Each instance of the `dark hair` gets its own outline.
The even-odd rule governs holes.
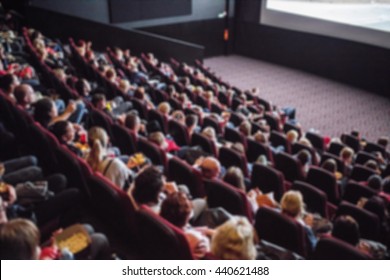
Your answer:
[[[157,203],[159,194],[163,187],[163,181],[162,174],[160,170],[153,166],[149,166],[139,174],[136,176],[135,181],[134,188],[132,193],[134,198],[139,204],[148,203]]]
[[[378,196],[374,196],[368,199],[368,200],[364,205],[364,209],[365,209],[374,214],[378,216],[379,220],[382,222],[384,221],[386,208],[384,202],[382,198]]]
[[[54,105],[53,101],[49,98],[42,98],[34,104],[34,119],[42,125],[42,126],[47,128],[52,118],[50,114],[52,109]]]
[[[139,123],[140,121],[139,116],[133,113],[129,113],[126,115],[125,122],[125,126],[130,129],[133,130],[134,130],[138,120]]]
[[[311,155],[310,152],[305,149],[304,149],[300,151],[299,151],[297,155],[297,158],[300,162],[302,166],[303,166],[308,163],[310,164],[311,159]]]
[[[187,127],[190,127],[198,123],[198,119],[199,119],[197,115],[191,114],[186,116],[185,121]]]
[[[337,170],[337,164],[335,160],[331,158],[330,158],[323,162],[323,164],[321,166],[323,169],[328,171],[332,173],[335,173]]]
[[[192,209],[192,205],[185,194],[181,192],[176,192],[169,195],[163,202],[161,207],[160,216],[164,218],[177,227],[181,228],[185,226],[188,218],[191,213]]]
[[[390,194],[390,176],[387,176],[382,182],[382,191],[388,194]]]
[[[63,143],[62,137],[67,133],[67,127],[69,123],[68,121],[59,121],[57,122],[51,126],[51,131],[56,137],[59,141],[61,143]]]
[[[380,191],[381,190],[382,178],[378,175],[374,174],[369,177],[367,183],[368,187],[376,191]]]
[[[97,93],[92,96],[92,100],[91,101],[94,106],[97,106],[98,103],[106,99],[105,95],[101,93]]]
[[[342,240],[354,246],[356,246],[358,243],[360,239],[359,226],[357,222],[350,216],[342,215],[337,218],[334,222],[334,224],[332,232],[332,236],[333,236]]]
[[[80,96],[84,96],[85,95],[84,90],[84,79],[78,79],[75,83],[74,87],[77,92]]]
[[[0,89],[7,91],[10,89],[11,84],[12,84],[14,79],[13,74],[5,74],[7,75],[0,76]]]
[[[40,238],[40,234],[38,229],[31,221],[24,219],[14,219],[0,226],[0,259],[5,260],[30,260],[38,258],[37,254],[36,249],[39,245]]]

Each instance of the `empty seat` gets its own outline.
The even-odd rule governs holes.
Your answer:
[[[276,169],[280,170],[284,175],[285,179],[291,183],[295,181],[296,180],[303,180],[304,176],[302,171],[301,164],[298,159],[286,153],[282,153],[275,154],[275,163]]]
[[[346,185],[343,196],[343,200],[347,201],[351,203],[356,204],[359,200],[359,199],[363,197],[365,198],[369,198],[377,194],[376,193],[376,192],[368,187],[357,183],[352,181],[351,181]]]
[[[114,137],[112,141],[113,141],[114,146],[118,147],[120,149],[121,153],[127,155],[131,155],[137,152],[137,138],[134,132],[133,132],[121,125],[115,124],[110,128],[112,128],[112,132]]]

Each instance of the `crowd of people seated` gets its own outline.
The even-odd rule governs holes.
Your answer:
[[[79,212],[86,207],[102,207],[112,199],[110,195],[103,195],[88,182],[103,176],[106,193],[117,193],[128,209],[129,229],[135,236],[135,243],[149,242],[140,232],[143,225],[132,215],[149,215],[156,226],[174,228],[175,238],[184,238],[183,245],[193,259],[299,259],[320,257],[317,245],[323,238],[332,238],[343,244],[339,249],[357,251],[367,258],[389,259],[390,233],[390,156],[388,150],[388,136],[371,143],[356,131],[333,138],[314,130],[304,131],[296,117],[295,107],[281,108],[262,98],[260,89],[240,90],[223,81],[198,61],[193,66],[173,60],[168,63],[160,61],[152,53],[137,55],[116,46],[102,53],[94,50],[91,42],[70,39],[69,44],[45,37],[40,31],[32,29],[14,30],[2,21],[0,51],[0,87],[1,93],[0,134],[1,222],[0,229],[1,259],[63,259],[72,258],[105,259],[112,258],[112,250],[106,235],[94,232],[93,227],[80,220]],[[53,240],[66,226],[81,223],[91,238],[88,254],[73,254],[59,249]],[[31,146],[28,132],[17,129],[22,118],[47,137],[47,153]],[[81,174],[71,173],[59,158],[57,150],[63,148],[78,168]],[[28,199],[27,190],[40,190],[40,198]],[[55,218],[59,223],[48,231],[48,226]],[[42,158],[53,162],[39,167]],[[156,251],[166,245],[156,242]],[[144,256],[141,245],[137,252]],[[156,236],[167,233],[156,231]]]

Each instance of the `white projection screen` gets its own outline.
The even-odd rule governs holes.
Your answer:
[[[260,23],[266,25],[292,30],[305,32],[334,37],[363,43],[390,49],[390,0],[262,0]]]

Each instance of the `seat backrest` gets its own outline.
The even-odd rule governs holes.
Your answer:
[[[265,115],[264,113],[264,118],[272,131],[276,131],[280,132],[281,131],[279,125],[279,120],[274,116],[270,113],[266,113]]]
[[[372,258],[369,255],[362,252],[357,249],[351,245],[343,241],[333,237],[322,237],[318,242],[312,257],[312,259],[319,260],[368,260]]]
[[[340,157],[327,152],[324,152],[321,157],[321,160],[320,165],[322,165],[326,160],[330,159],[334,159],[336,161],[337,167],[337,171],[343,174],[345,170],[345,165],[343,161]]]
[[[133,105],[135,110],[137,110],[140,118],[143,119],[147,119],[148,117],[148,112],[146,104],[142,101],[136,98],[132,98],[131,101]]]
[[[295,190],[299,191],[302,193],[304,201],[306,205],[307,211],[311,213],[317,213],[321,215],[322,217],[329,218],[329,215],[327,209],[327,196],[324,192],[317,188],[312,185],[302,181],[295,181],[292,186],[292,189]]]
[[[349,215],[353,217],[357,222],[359,224],[360,234],[362,238],[378,241],[380,240],[380,222],[378,216],[364,209],[357,207],[357,206],[345,201],[342,201],[339,206],[336,213],[336,217],[343,215]]]
[[[134,132],[130,131],[130,130],[123,126],[118,124],[114,124],[111,128],[112,128],[112,132],[114,137],[113,142],[114,146],[118,147],[120,149],[121,153],[127,155],[131,155],[137,152],[137,138]]]
[[[353,181],[349,181],[345,188],[343,196],[343,200],[347,201],[351,203],[356,204],[359,200],[361,197],[369,198],[377,194],[375,191],[366,186],[357,183]]]
[[[311,167],[307,175],[306,182],[307,182],[312,185],[326,193],[330,202],[336,204],[339,202],[340,198],[340,193],[335,175],[321,168],[315,167]]]
[[[246,156],[239,153],[235,151],[230,148],[225,147],[221,147],[219,151],[219,157],[218,157],[221,164],[227,169],[232,166],[234,166],[239,167],[242,171],[245,177],[249,177],[249,172],[248,170]]]
[[[204,117],[203,119],[203,123],[202,128],[209,127],[207,126],[213,127],[216,133],[216,134],[220,135],[222,131],[220,126],[218,122],[218,121],[211,117]]]
[[[350,179],[358,182],[363,181],[367,181],[370,176],[376,174],[375,171],[367,167],[357,164],[356,163],[353,167],[349,180]]]
[[[94,209],[94,213],[98,215],[104,222],[110,225],[115,232],[121,236],[127,236],[127,238],[135,237],[135,218],[137,207],[131,200],[129,196],[101,174],[99,173],[95,173],[89,178],[88,182],[91,192],[91,205]]]
[[[208,153],[216,157],[217,155],[217,150],[214,142],[209,139],[201,134],[199,133],[193,133],[191,140],[191,146],[200,146],[204,152]]]
[[[355,152],[356,154],[361,148],[360,141],[357,137],[347,134],[343,134],[341,137],[342,142],[346,145],[353,149]]]
[[[284,185],[284,177],[282,173],[272,167],[256,163],[255,163],[252,170],[251,181],[253,187],[257,187],[264,193],[273,192],[276,200],[279,202],[285,190]]]
[[[292,145],[291,152],[292,154],[296,154],[302,150],[306,150],[310,152],[311,156],[312,164],[314,165],[318,165],[319,163],[317,158],[315,149],[313,148],[297,142]]]
[[[367,152],[363,151],[359,151],[356,155],[355,162],[355,164],[359,164],[363,165],[369,160],[374,160],[376,162],[377,160],[375,156]]]
[[[302,130],[299,126],[292,124],[288,122],[286,122],[283,127],[283,132],[286,133],[291,130],[295,130],[298,134],[299,138],[301,138],[302,134]]]
[[[325,145],[324,138],[320,135],[316,133],[312,132],[306,132],[305,136],[311,143],[314,148],[318,151],[322,153],[325,149]]]
[[[331,142],[329,147],[327,151],[327,152],[336,156],[339,157],[340,155],[341,150],[347,146],[341,143],[335,142]]]
[[[233,125],[237,127],[238,126],[245,120],[243,116],[240,114],[233,112],[231,112],[230,118],[229,120]]]
[[[259,238],[276,244],[292,251],[302,256],[307,257],[307,250],[306,235],[305,230],[302,225],[293,219],[273,209],[266,207],[260,207],[256,214],[255,221],[255,228],[258,234]]]
[[[150,109],[148,113],[148,120],[151,121],[157,121],[159,124],[161,128],[163,133],[166,134],[168,130],[168,120],[158,111],[154,109]]]
[[[166,152],[165,152],[159,147],[153,143],[142,137],[138,137],[138,147],[140,151],[144,153],[146,157],[147,157],[151,160],[153,164],[158,165],[164,166],[164,170],[166,170],[167,164],[167,159]]]
[[[291,146],[286,137],[283,133],[280,133],[276,131],[271,131],[271,133],[269,139],[270,142],[273,147],[283,146],[286,153],[291,153]]]
[[[88,129],[94,126],[102,127],[107,133],[110,137],[112,139],[114,138],[112,132],[111,127],[113,123],[109,116],[106,115],[106,113],[100,111],[95,109],[90,110],[88,116],[86,125]]]
[[[378,144],[370,142],[367,142],[364,148],[364,151],[369,153],[376,152],[381,152],[382,156],[385,157],[386,157],[386,149],[382,146]]]
[[[270,147],[269,146],[258,142],[252,139],[248,138],[247,139],[247,150],[246,154],[248,162],[255,162],[261,154],[262,155],[266,156],[266,157],[268,161],[272,162],[274,161],[272,152]]]
[[[286,153],[282,152],[275,155],[275,163],[276,169],[280,170],[283,173],[286,180],[292,183],[296,180],[302,180],[304,176],[302,171],[301,164],[298,159]]]
[[[193,259],[193,256],[184,232],[153,212],[146,206],[142,205],[136,215],[137,232],[140,255],[141,255],[143,259],[166,260],[180,260]]]
[[[189,134],[187,129],[185,125],[182,124],[175,120],[170,120],[168,123],[168,129],[169,133],[174,139],[178,146],[186,146],[190,144]]]
[[[245,193],[238,189],[221,180],[206,180],[205,178],[204,182],[207,198],[207,203],[209,208],[222,207],[231,214],[236,215],[246,216],[252,222],[253,217],[251,208]]]
[[[169,160],[168,164],[169,174],[169,179],[174,181],[178,184],[183,184],[188,187],[191,194],[194,198],[203,197],[206,195],[200,171],[197,170],[184,161],[176,157],[174,157]]]
[[[230,142],[234,143],[238,142],[242,144],[244,147],[246,151],[247,148],[247,144],[246,137],[243,135],[237,130],[235,128],[225,127],[224,139]]]

